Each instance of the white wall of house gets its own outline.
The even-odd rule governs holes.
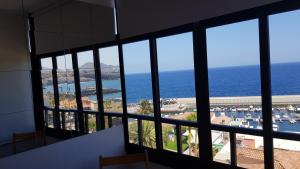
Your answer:
[[[122,38],[128,37],[145,33],[152,32],[185,24],[197,21],[227,14],[251,8],[276,2],[280,1],[282,0],[212,0],[133,0],[127,1],[121,0],[117,0],[120,34]]]
[[[31,69],[29,55],[27,48],[26,33],[25,35],[23,15],[5,13],[0,11],[0,82],[0,144],[10,141],[13,132],[26,132],[33,131],[35,127],[34,122],[34,118],[32,98],[31,80],[30,69]]]

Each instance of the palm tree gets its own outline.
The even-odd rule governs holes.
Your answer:
[[[111,107],[112,103],[112,100],[110,99],[111,100],[104,101],[104,111],[109,112],[111,110],[112,106]]]
[[[143,121],[142,124],[142,141],[143,145],[148,147],[155,148],[156,139],[155,134],[155,130],[154,123],[149,121]],[[137,124],[136,122],[129,122],[129,138],[131,142],[135,144],[139,144],[139,136]]]
[[[163,142],[165,146],[168,146],[169,138],[169,137],[173,132],[173,127],[170,125],[165,124],[163,127],[163,132],[162,130],[163,138]]]
[[[149,121],[144,121],[142,127],[143,125],[143,137],[142,142],[143,140],[143,145],[148,147],[155,148],[156,139],[155,134],[155,130],[154,123]]]
[[[140,114],[147,115],[153,112],[153,110],[151,104],[148,100],[141,100],[139,104],[140,107],[139,107],[138,111]]]
[[[195,136],[193,136],[191,130],[192,130],[190,126],[187,127],[188,133],[188,138],[189,152],[190,156],[193,152],[197,151],[198,147],[197,146],[198,142],[197,140],[198,136],[198,132],[195,132]],[[195,112],[194,112],[190,114],[186,117],[186,120],[191,121],[195,121],[197,120],[197,116]],[[194,138],[194,143],[192,143],[192,139]],[[194,130],[196,130],[195,128]]]

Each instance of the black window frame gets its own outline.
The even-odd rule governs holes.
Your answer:
[[[300,1],[294,0],[287,0],[266,5],[200,21],[172,28],[123,39],[120,39],[118,35],[114,41],[61,51],[35,55],[35,43],[31,41],[34,37],[33,17],[31,18],[30,25],[31,45],[32,49],[31,54],[33,66],[33,82],[37,82],[37,88],[33,89],[35,109],[42,110],[50,110],[43,106],[43,101],[39,101],[41,98],[41,93],[40,58],[53,57],[68,53],[72,55],[76,92],[78,110],[71,110],[78,114],[78,135],[85,134],[86,130],[84,126],[83,114],[89,113],[93,113],[97,115],[97,130],[104,130],[104,117],[121,117],[123,122],[124,130],[125,148],[126,152],[131,153],[143,151],[146,147],[129,143],[128,134],[128,118],[133,118],[139,121],[146,120],[155,122],[156,137],[156,149],[148,148],[151,160],[176,168],[194,168],[197,166],[208,168],[220,167],[225,168],[237,168],[235,135],[238,133],[260,136],[264,137],[264,160],[265,168],[274,169],[273,142],[273,138],[300,141],[300,134],[272,131],[272,98],[271,87],[270,56],[269,27],[268,19],[270,15],[296,10],[300,9]],[[206,29],[219,26],[250,20],[258,18],[259,28],[260,66],[263,123],[263,130],[259,130],[211,124],[210,119],[207,57],[206,34]],[[196,91],[197,121],[193,122],[161,118],[160,113],[158,68],[157,58],[156,39],[163,37],[180,34],[193,31],[194,55],[195,87]],[[98,112],[87,112],[80,109],[80,83],[78,88],[78,71],[78,65],[76,60],[74,65],[74,59],[79,51],[93,50],[94,58],[99,56],[98,49],[105,47],[115,46],[118,45],[119,55],[119,62],[121,78],[121,87],[123,106],[123,114],[117,113],[108,113],[104,112],[103,107],[99,106]],[[125,76],[124,73],[124,65],[122,45],[128,43],[136,42],[148,39],[150,48],[151,69],[154,110],[154,117],[127,113]],[[176,126],[176,131],[180,133],[180,126],[188,126],[198,128],[200,158],[183,155],[180,151],[174,152],[163,149],[162,140],[162,123],[172,124]],[[231,152],[231,164],[229,165],[213,162],[212,155],[211,130],[230,132]],[[55,129],[49,129],[49,133],[61,132],[63,137],[68,134],[59,127],[61,122],[57,116],[59,109],[56,104],[54,109]],[[96,84],[97,88],[98,105],[102,105],[100,98],[104,99],[101,91],[100,93],[101,84]],[[101,82],[101,78],[100,65],[95,64],[97,83]],[[41,113],[41,111],[35,111],[36,124],[44,123],[42,118],[36,113]],[[53,76],[54,90],[57,88],[57,79]],[[53,75],[55,74],[55,65],[53,62]],[[140,135],[142,130],[138,127]],[[180,141],[177,143],[180,148]],[[57,97],[55,102],[57,105]]]

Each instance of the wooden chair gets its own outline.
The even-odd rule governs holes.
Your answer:
[[[35,132],[27,133],[13,133],[12,139],[13,145],[13,150],[15,155],[17,152],[17,143],[20,142],[32,140],[35,140],[35,144],[37,144],[37,140],[38,138],[42,138],[43,144],[44,145],[46,145],[46,138],[44,129],[40,130],[39,130]]]
[[[108,157],[103,158],[101,155],[99,158],[99,163],[100,169],[103,169],[104,166],[120,165],[125,164],[131,164],[141,162],[145,162],[145,169],[149,169],[149,165],[148,154],[146,150],[145,153],[133,154],[126,155],[122,156]]]

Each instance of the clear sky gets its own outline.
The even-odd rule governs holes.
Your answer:
[[[208,64],[209,68],[220,67],[251,65],[259,64],[259,43],[258,20],[251,20],[249,21],[241,22],[207,29],[207,40]],[[300,62],[300,10],[286,13],[278,14],[270,16],[270,22],[270,35],[271,63]],[[193,69],[193,52],[192,33],[186,33],[157,39],[158,61],[159,71],[169,71],[176,70]],[[123,48],[125,71],[126,74],[137,73],[150,72],[150,58],[148,41],[136,42],[138,43],[125,44]],[[100,59],[102,63],[113,65],[119,65],[117,56],[118,51],[116,47],[111,47],[100,50]],[[79,66],[86,62],[91,62],[91,51],[78,54]],[[45,67],[51,66],[50,64],[44,63]]]

